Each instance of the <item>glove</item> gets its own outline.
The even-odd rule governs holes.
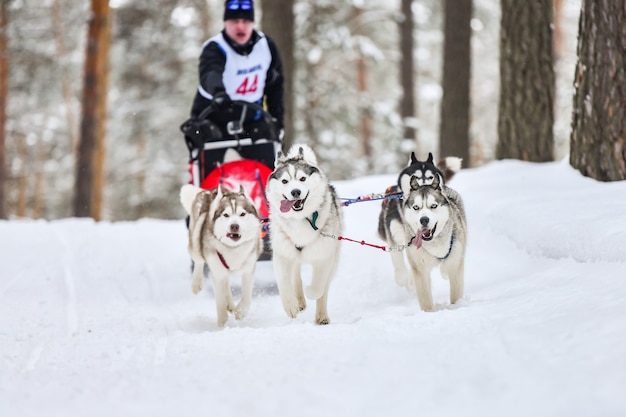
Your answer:
[[[278,121],[279,120],[273,117],[272,116],[272,120],[274,127],[274,128],[278,136],[278,139],[282,142],[284,138],[284,128],[283,123]]]
[[[218,108],[222,110],[228,108],[231,104],[231,100],[229,96],[223,91],[216,93],[213,97],[213,101],[217,107]]]

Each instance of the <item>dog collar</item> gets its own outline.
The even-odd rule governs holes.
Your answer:
[[[309,222],[313,229],[317,231],[318,229],[317,225],[316,224],[319,214],[318,211],[315,211],[312,215],[312,219],[309,219],[307,216],[306,220]]]

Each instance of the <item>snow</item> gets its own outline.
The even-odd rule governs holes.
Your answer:
[[[626,182],[600,183],[581,176],[564,161],[540,164],[503,160],[460,172],[449,184],[463,196],[468,216],[469,240],[466,261],[466,296],[457,306],[447,303],[447,283],[435,274],[433,282],[436,312],[420,312],[416,297],[394,283],[389,255],[380,250],[343,241],[340,270],[331,286],[329,302],[330,326],[313,325],[314,302],[293,321],[284,314],[268,262],[259,263],[254,299],[248,317],[237,323],[232,317],[224,329],[217,328],[215,306],[209,284],[199,296],[192,296],[184,222],[151,219],[114,223],[77,219],[50,221],[0,221],[0,416],[15,416],[311,416],[619,416],[626,410]],[[366,202],[345,207],[346,237],[382,244],[376,236],[379,202]],[[335,183],[341,197],[352,197],[381,191],[396,180],[393,176],[376,176]]]

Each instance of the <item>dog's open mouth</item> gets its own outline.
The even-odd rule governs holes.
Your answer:
[[[304,205],[306,198],[305,199],[301,199],[291,200],[285,199],[281,201],[280,210],[281,212],[285,213],[289,211],[289,210],[300,211],[304,208]]]
[[[436,229],[437,225],[436,225],[431,229],[425,228],[418,230],[416,236],[412,239],[411,244],[413,244],[417,249],[421,248],[423,241],[430,241],[433,239]]]
[[[228,233],[227,232],[226,237],[236,242],[241,239],[241,235],[237,233]]]

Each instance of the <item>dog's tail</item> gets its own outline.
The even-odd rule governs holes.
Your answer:
[[[438,162],[436,165],[444,174],[446,184],[457,172],[459,172],[462,166],[462,158],[457,157],[449,156]]]
[[[181,187],[180,194],[180,200],[187,214],[192,214],[192,209],[193,203],[196,197],[199,193],[203,191],[203,189],[199,187],[195,186],[191,184],[186,184]]]

